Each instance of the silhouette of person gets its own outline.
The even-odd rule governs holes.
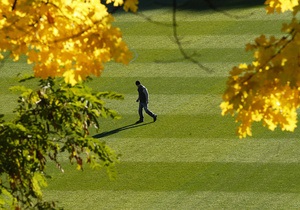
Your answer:
[[[148,109],[149,95],[147,88],[140,83],[140,81],[136,81],[136,83],[135,83],[138,88],[138,100],[137,98],[136,102],[139,102],[139,106],[138,111],[140,119],[135,123],[139,124],[137,123],[142,123],[144,121],[143,110],[144,109],[147,114],[152,117],[154,122],[157,120],[157,115],[153,113],[153,112]]]

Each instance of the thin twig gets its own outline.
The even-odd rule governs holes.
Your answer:
[[[213,72],[213,70],[205,66],[191,56],[188,55],[185,51],[179,38],[177,30],[177,22],[176,18],[177,4],[177,0],[173,0],[173,15],[172,19],[173,31],[173,36],[178,47],[180,52],[184,58],[199,66],[199,67],[207,72]]]
[[[18,0],[14,0],[13,6],[12,7],[12,11],[14,11],[16,7],[17,1]]]

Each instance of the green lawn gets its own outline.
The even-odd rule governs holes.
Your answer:
[[[252,54],[244,52],[244,46],[262,33],[280,35],[280,24],[288,19],[288,15],[265,15],[264,7],[255,7],[227,8],[226,12],[243,18],[236,19],[211,10],[192,11],[188,10],[178,10],[178,31],[182,39],[183,46],[188,53],[198,52],[197,59],[214,73],[208,73],[189,61],[183,59],[172,39],[172,30],[169,26],[172,17],[170,8],[165,7],[157,10],[143,10],[143,14],[164,25],[153,23],[135,15],[121,13],[116,15],[116,24],[121,27],[124,37],[135,56],[129,66],[112,63],[107,64],[102,77],[94,79],[90,85],[96,90],[102,91],[111,90],[124,94],[125,99],[121,101],[107,101],[108,106],[118,110],[122,116],[121,120],[101,119],[101,131],[91,133],[104,141],[121,155],[121,163],[117,166],[118,178],[114,181],[109,180],[104,170],[100,171],[93,171],[87,167],[83,172],[75,170],[76,166],[68,163],[67,158],[62,157],[65,173],[60,173],[51,162],[48,167],[48,173],[53,176],[44,192],[46,199],[57,201],[68,210],[83,209],[95,210],[102,209],[259,209],[300,209],[300,153],[299,128],[293,133],[277,131],[271,132],[258,123],[253,126],[254,137],[241,140],[235,135],[236,125],[233,118],[229,116],[222,117],[219,106],[229,70],[234,66],[242,62],[251,62]],[[16,84],[16,75],[20,72],[31,72],[24,61],[17,64],[7,61],[1,64],[1,112],[10,116],[17,96],[7,91],[11,85]],[[159,116],[157,122],[153,123],[151,117],[145,116],[145,124],[131,125],[138,120],[136,97],[137,93],[135,80],[140,80],[148,89],[150,93],[149,108]]]

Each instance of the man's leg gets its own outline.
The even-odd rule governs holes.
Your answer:
[[[143,108],[144,108],[146,113],[153,118],[154,122],[156,121],[157,117],[157,115],[153,113],[153,112],[148,109],[147,103],[143,103]]]
[[[139,117],[140,117],[139,121],[136,122],[139,123],[143,122],[144,117],[143,116],[143,107],[142,103],[139,103],[138,114],[139,112]]]

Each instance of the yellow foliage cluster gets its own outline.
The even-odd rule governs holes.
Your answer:
[[[292,21],[288,24],[283,24],[282,31],[287,34],[279,39],[272,36],[268,38],[263,35],[255,39],[254,43],[246,45],[246,50],[254,51],[254,61],[250,64],[241,64],[231,70],[227,83],[227,88],[223,96],[223,102],[221,103],[222,115],[229,114],[236,115],[236,121],[240,123],[237,131],[240,138],[252,135],[251,128],[253,122],[258,121],[262,121],[263,125],[273,130],[279,125],[282,130],[293,131],[297,125],[297,110],[300,105],[300,23],[295,16],[300,9],[298,0],[266,0],[267,5],[266,9],[268,13],[276,12],[284,12],[288,10],[292,11],[294,15]]]
[[[274,13],[274,11],[278,12],[279,13],[287,11],[295,11],[299,10],[294,8],[299,5],[299,4],[298,0],[266,0],[265,4],[268,6],[266,7],[267,13]]]
[[[128,64],[132,57],[132,55],[122,38],[121,29],[112,26],[113,16],[109,14],[105,5],[101,4],[99,0],[1,0],[0,5],[0,52],[10,51],[12,57],[15,61],[19,60],[20,55],[26,54],[28,63],[33,63],[33,69],[36,77],[46,78],[50,77],[63,76],[66,82],[73,84],[73,85],[91,75],[99,76],[104,67],[104,63],[113,60],[121,63]],[[107,3],[112,3],[117,6],[123,5],[126,11],[130,10],[135,12],[137,9],[138,0],[107,0]]]

